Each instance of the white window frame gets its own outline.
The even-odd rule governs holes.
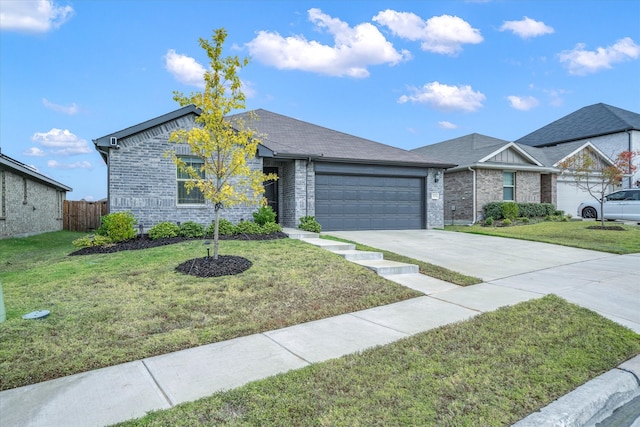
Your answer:
[[[176,202],[178,206],[202,206],[206,203],[204,197],[200,189],[194,187],[185,198],[181,198],[181,186],[186,182],[195,180],[187,175],[187,174],[176,167]],[[195,156],[179,156],[180,159],[189,165],[194,166],[194,164],[204,165],[204,161],[200,158]],[[201,177],[205,179],[204,172],[201,172]],[[200,194],[200,198],[196,196]],[[184,187],[182,187],[185,192]]]
[[[503,171],[503,190],[502,188],[503,194],[503,201],[515,201],[516,189],[516,172],[514,171]],[[510,199],[506,198],[505,190],[510,188],[512,197]],[[507,184],[505,179],[508,173],[509,174],[510,174],[512,178],[511,180],[511,184]]]

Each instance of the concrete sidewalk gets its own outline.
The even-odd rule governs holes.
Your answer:
[[[539,297],[551,291],[579,300],[577,289],[591,286],[592,290],[582,296],[583,304],[597,305],[608,317],[613,316],[640,332],[640,319],[636,313],[617,306],[627,304],[638,305],[638,273],[639,255],[619,257],[590,251],[567,252],[567,247],[537,248],[547,262],[534,262],[519,254],[514,256],[508,266],[498,265],[489,282],[464,288],[421,275],[411,274],[389,275],[385,277],[423,292],[425,296],[397,303],[195,348],[132,362],[0,392],[0,426],[102,426],[142,416],[148,411],[167,408],[213,394],[218,391],[235,388],[248,382],[391,342],[450,323],[465,320],[480,313]],[[466,243],[457,238],[459,233],[436,234],[437,239],[419,240],[430,237],[413,230],[414,240],[405,239],[407,246],[422,249],[408,255],[418,259],[427,253],[439,253],[449,236],[458,248],[455,258],[464,258],[466,263],[475,264],[474,253],[482,253],[475,235]],[[356,236],[349,239],[401,253],[380,240],[368,242]],[[499,240],[513,251],[519,251],[509,239]],[[488,255],[494,262],[501,257],[494,251]],[[639,386],[627,393],[640,393]],[[605,299],[606,290],[615,290]],[[602,284],[605,291],[600,291],[597,284]],[[625,298],[631,301],[621,301],[616,298]]]

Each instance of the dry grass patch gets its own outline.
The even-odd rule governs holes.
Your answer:
[[[287,239],[268,241],[226,241],[221,244],[221,254],[244,256],[254,264],[250,269],[239,275],[214,278],[199,278],[174,272],[174,268],[183,261],[207,254],[200,240],[138,251],[127,251],[110,254],[67,257],[74,249],[70,244],[59,239],[58,233],[52,233],[49,250],[43,247],[38,250],[42,255],[37,263],[24,262],[25,256],[31,249],[29,244],[21,243],[24,252],[14,251],[0,274],[4,290],[8,318],[0,330],[0,390],[16,387],[88,370],[260,332],[412,298],[421,294],[391,282],[334,254],[299,241]],[[51,315],[44,321],[27,321],[20,318],[24,314],[39,309],[51,310]],[[46,246],[48,242],[40,237],[34,240],[38,246]]]

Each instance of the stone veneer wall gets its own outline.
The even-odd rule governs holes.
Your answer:
[[[450,172],[445,174],[444,189],[444,220],[445,224],[467,224],[473,221],[473,172],[468,170]],[[455,211],[451,208],[455,205]]]
[[[445,182],[444,169],[432,168],[427,171],[425,190],[426,212],[426,220],[425,229],[437,229],[444,228]],[[439,175],[439,179],[436,183],[434,177],[437,172]]]
[[[166,152],[173,149],[180,155],[190,155],[190,148],[185,144],[175,144],[167,142],[171,132],[178,129],[191,129],[194,125],[194,115],[179,118],[123,139],[119,140],[120,149],[109,149],[109,165],[108,188],[109,212],[130,211],[146,231],[157,223],[165,221],[176,222],[194,221],[206,226],[214,220],[214,207],[207,201],[202,205],[177,205],[177,192],[176,167],[169,155],[165,156]],[[224,207],[220,212],[222,217],[235,223],[241,220],[250,220],[254,211],[258,208],[257,204]],[[251,168],[262,170],[262,158],[255,158],[248,161]]]
[[[47,185],[7,170],[0,170],[0,238],[21,237],[54,231],[63,230],[63,205],[66,198],[66,192],[57,190]]]
[[[516,174],[515,202],[524,203],[540,203],[541,199],[541,175],[539,172],[519,171]]]

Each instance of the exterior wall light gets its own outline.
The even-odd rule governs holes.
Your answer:
[[[439,182],[440,177],[441,173],[441,171],[439,170],[437,170],[434,175],[434,182]]]

